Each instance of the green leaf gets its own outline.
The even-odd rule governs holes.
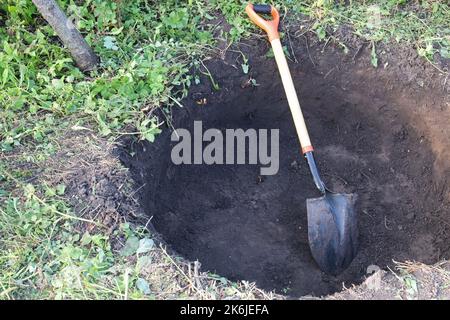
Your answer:
[[[4,84],[6,83],[8,78],[9,70],[10,69],[6,68],[3,70],[2,77],[2,83]]]
[[[413,277],[406,277],[405,280],[405,284],[409,290],[410,288],[412,292],[417,292],[417,282],[415,278]]]
[[[322,26],[320,26],[316,28],[316,33],[318,37],[320,40],[324,40],[326,37],[326,31],[324,27]]]
[[[139,243],[140,243],[139,239],[135,236],[130,236],[132,237],[128,238],[124,246],[121,250],[120,253],[121,256],[126,256],[124,257],[130,256],[136,253],[136,252],[139,247]]]
[[[376,43],[372,42],[371,59],[371,64],[376,68],[378,65],[378,58],[376,53],[375,44]]]
[[[244,73],[244,74],[248,74],[249,69],[249,65],[247,64],[241,64],[242,69]]]
[[[272,48],[270,48],[265,55],[266,58],[274,58],[274,54]]]
[[[442,47],[439,52],[442,57],[446,59],[450,59],[450,52],[449,48],[445,47]]]
[[[58,195],[63,195],[65,192],[66,186],[63,184],[58,184],[56,187],[56,191]]]
[[[59,79],[52,79],[51,83],[55,90],[60,90],[64,87],[64,83],[63,80]]]
[[[105,38],[104,36],[104,47],[108,49],[110,49],[116,51],[119,49],[115,41],[116,41],[115,37],[110,36],[106,36]]]
[[[136,282],[136,286],[137,288],[141,293],[147,295],[151,293],[150,288],[148,283],[145,279],[141,278],[138,278]]]
[[[113,28],[110,32],[110,34],[115,35],[117,35],[121,33],[123,29],[123,27],[119,27],[121,28]]]
[[[85,232],[82,237],[81,240],[81,245],[84,245],[85,246],[91,243],[92,238],[90,234],[88,233],[90,232]]]
[[[24,187],[24,193],[26,196],[26,197],[30,198],[34,195],[35,191],[35,189],[33,185],[31,184],[26,184]]]
[[[138,254],[140,254],[148,252],[152,249],[154,245],[154,241],[152,239],[144,238],[139,241],[139,246],[136,252]]]

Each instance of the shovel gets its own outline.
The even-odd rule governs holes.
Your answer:
[[[322,195],[321,197],[307,199],[308,238],[312,255],[321,270],[332,275],[337,275],[346,269],[356,255],[358,246],[357,216],[354,207],[357,198],[357,194],[346,194],[334,193],[327,188],[321,178],[314,159],[313,149],[290,72],[282,47],[278,31],[279,14],[275,7],[268,5],[254,5],[249,3],[245,9],[251,21],[266,32],[270,41],[279,71],[302,150],[307,162],[315,184]],[[272,20],[266,20],[258,14],[272,15]]]

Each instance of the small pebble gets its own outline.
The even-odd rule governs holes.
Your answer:
[[[369,265],[366,270],[367,275],[368,274],[372,274],[380,270],[380,267],[376,265]]]

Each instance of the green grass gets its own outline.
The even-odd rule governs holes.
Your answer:
[[[107,234],[102,230],[92,233],[86,231],[80,235],[80,230],[89,225],[101,226],[98,222],[76,216],[64,200],[65,186],[60,184],[53,187],[43,184],[39,185],[25,184],[20,181],[25,178],[23,172],[2,166],[0,170],[0,179],[7,189],[15,189],[16,195],[2,198],[3,204],[0,210],[0,228],[2,235],[0,239],[0,298],[12,299],[23,298],[54,298],[58,299],[69,298],[118,298],[124,293],[124,269],[111,270],[114,265],[126,266],[125,258],[136,253],[141,246],[141,254],[148,252],[148,247],[142,248],[146,238],[144,230],[132,230],[128,224],[122,224],[114,234]],[[113,254],[110,242],[112,238],[142,239],[136,248],[132,248],[123,254]],[[138,298],[146,293],[133,284],[138,280],[137,273],[131,268],[127,276],[129,285],[128,294],[132,297]]]
[[[98,69],[88,74],[83,74],[75,67],[71,58],[51,29],[45,23],[29,0],[2,0],[0,7],[0,299],[35,298],[126,298],[201,297],[251,297],[251,288],[243,288],[215,275],[205,276],[204,288],[191,291],[182,290],[174,284],[182,283],[185,287],[196,288],[179,264],[183,262],[166,254],[161,248],[151,248],[152,236],[143,228],[123,220],[112,234],[93,223],[79,217],[67,200],[66,185],[54,185],[40,174],[40,167],[60,149],[59,143],[63,132],[91,128],[97,135],[112,139],[124,134],[153,141],[160,131],[160,125],[166,118],[156,118],[153,111],[160,107],[169,118],[170,109],[186,96],[189,87],[201,81],[196,74],[207,74],[214,86],[220,89],[201,61],[215,47],[216,15],[223,15],[232,29],[217,36],[234,43],[254,33],[262,34],[248,20],[244,12],[246,1],[221,0],[157,1],[88,0],[84,1],[64,0],[59,1],[66,13],[75,20],[78,27],[102,61]],[[394,41],[414,46],[422,57],[435,65],[435,57],[450,58],[450,11],[446,1],[407,1],[403,0],[367,1],[335,1],[317,0],[293,1],[274,1],[281,13],[290,12],[284,26],[294,29],[302,23],[322,41],[336,40],[332,33],[343,24],[349,24],[358,36],[372,43],[372,64],[377,65],[376,45],[380,42]],[[162,266],[149,272],[138,266],[152,259]],[[244,56],[243,73],[249,67]],[[121,249],[112,248],[114,243],[120,243]]]
[[[308,20],[311,31],[315,32],[320,40],[327,41],[331,39],[338,40],[333,37],[333,33],[344,24],[352,27],[354,33],[362,39],[374,43],[391,41],[413,45],[420,56],[432,63],[435,55],[450,59],[450,9],[448,1],[442,0],[425,1],[391,0],[344,1],[326,0],[307,0],[303,1],[287,0],[273,1],[281,13],[289,12],[289,17],[285,24],[292,29],[298,28],[300,23],[304,23]],[[243,10],[247,1],[235,1],[213,0],[233,27],[229,34],[230,40],[237,40],[242,36],[248,35],[250,30],[256,30],[250,24]]]
[[[76,115],[81,126],[84,122],[95,123],[100,134],[104,136],[125,132],[130,133],[129,127],[138,128],[137,134],[151,142],[159,131],[157,121],[141,110],[145,107],[149,110],[160,107],[168,107],[186,94],[187,88],[193,80],[188,71],[203,55],[212,41],[212,34],[202,26],[208,18],[199,4],[191,1],[177,6],[175,1],[167,1],[162,4],[149,6],[147,1],[133,1],[131,5],[121,1],[88,0],[81,6],[74,5],[72,1],[60,1],[68,15],[74,17],[80,30],[86,37],[102,60],[101,66],[87,77],[74,67],[70,57],[57,41],[52,30],[41,21],[35,22],[39,16],[30,1],[8,1],[0,3],[0,9],[7,14],[6,27],[0,29],[0,99],[2,118],[0,129],[1,149],[7,151],[29,138],[40,142],[50,133],[52,125],[68,115]]]
[[[373,43],[392,41],[400,43],[411,43],[416,49],[418,54],[432,63],[436,54],[444,58],[450,58],[450,9],[446,1],[417,1],[395,0],[388,0],[384,1],[366,1],[364,5],[353,5],[336,7],[324,5],[318,8],[313,8],[305,12],[310,15],[318,17],[317,21],[313,27],[320,38],[327,38],[326,30],[333,30],[344,23],[352,26],[355,34]]]
[[[192,68],[199,67],[199,62],[214,44],[211,20],[216,11],[212,8],[218,8],[232,26],[230,32],[223,35],[230,41],[236,41],[252,32],[258,32],[249,22],[244,12],[245,1],[211,0],[208,5],[199,0],[183,1],[165,1],[150,5],[147,1],[137,0],[127,3],[122,1],[86,0],[80,6],[69,0],[60,1],[68,15],[73,18],[102,60],[101,66],[87,77],[74,67],[72,59],[60,45],[51,28],[44,23],[29,0],[7,0],[0,3],[0,10],[4,27],[0,29],[0,94],[1,116],[0,129],[1,151],[7,151],[29,138],[41,143],[50,134],[54,125],[69,115],[76,115],[79,125],[94,122],[99,133],[104,136],[134,133],[151,142],[159,131],[160,121],[148,116],[149,111],[159,107],[168,108],[185,96],[190,85],[197,80],[188,71]],[[389,40],[411,42],[416,48],[420,55],[432,62],[435,54],[450,58],[450,10],[445,1],[366,1],[362,4],[340,5],[338,1],[287,1],[274,1],[282,13],[288,9],[290,22],[295,22],[298,13],[311,19],[311,29],[316,32],[319,39],[326,41],[337,27],[345,23],[353,26],[355,34],[374,43]]]

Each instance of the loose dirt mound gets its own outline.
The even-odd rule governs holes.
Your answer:
[[[448,213],[450,165],[448,155],[450,134],[448,126],[449,102],[444,88],[438,86],[423,88],[407,79],[399,79],[394,67],[374,70],[365,58],[355,63],[355,55],[343,55],[331,47],[323,54],[318,47],[299,42],[292,46],[298,49],[295,57],[302,57],[300,63],[291,63],[291,69],[324,179],[331,189],[341,192],[356,192],[359,196],[360,251],[348,270],[337,277],[328,276],[319,270],[311,257],[307,241],[306,198],[318,196],[306,165],[299,152],[299,146],[285,96],[273,58],[266,57],[267,47],[262,41],[240,46],[252,66],[248,75],[243,74],[240,63],[241,52],[228,52],[224,59],[214,58],[207,65],[220,87],[219,91],[211,90],[208,78],[202,78],[202,84],[191,88],[190,95],[183,103],[184,107],[173,111],[173,127],[192,129],[194,120],[203,120],[203,130],[214,128],[222,130],[229,128],[280,129],[280,170],[275,176],[260,176],[257,165],[174,165],[171,160],[170,130],[165,130],[154,144],[129,142],[128,150],[122,150],[121,159],[130,169],[140,189],[141,202],[155,227],[175,250],[191,260],[199,259],[205,269],[233,279],[255,281],[261,288],[272,289],[295,296],[328,294],[342,289],[342,283],[359,283],[365,278],[367,266],[375,264],[383,268],[392,264],[392,259],[397,261],[414,260],[431,263],[450,256],[449,240],[450,220]],[[434,74],[424,67],[423,76],[431,80]],[[254,78],[257,86],[251,85]]]

